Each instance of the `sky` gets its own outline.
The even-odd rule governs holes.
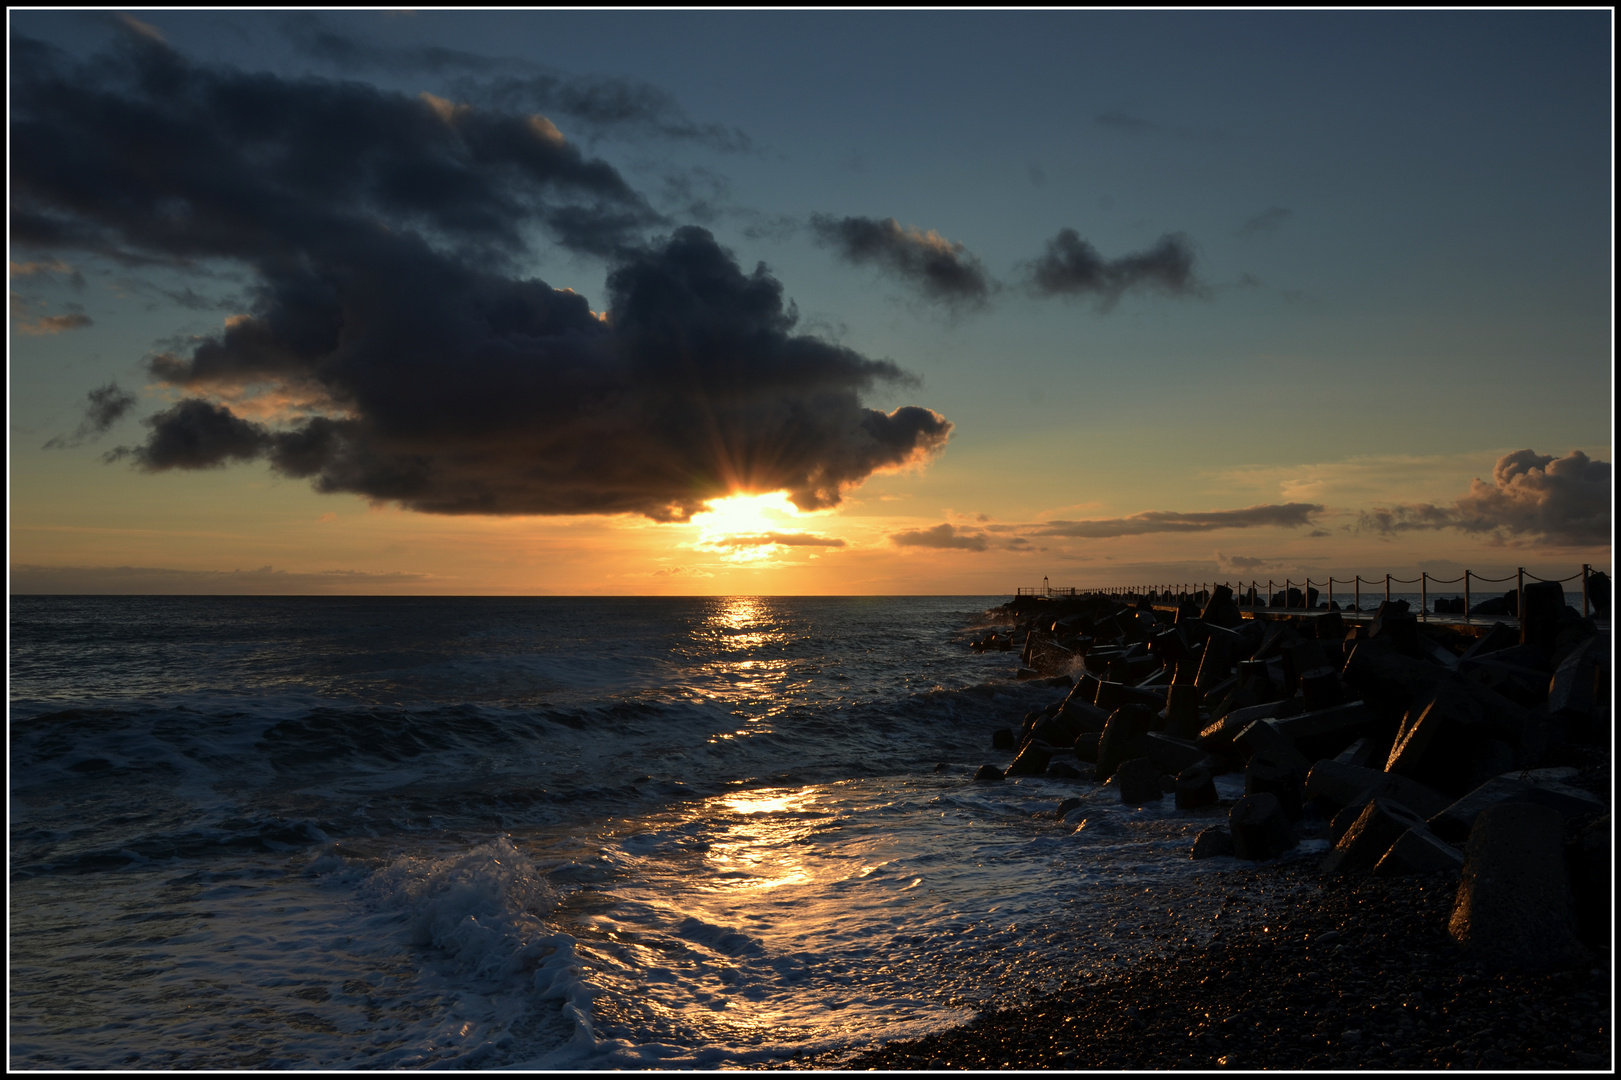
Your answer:
[[[999,594],[1042,584],[1083,587],[1513,572],[1565,577],[1586,563],[1610,570],[1613,541],[1613,14],[1609,12],[74,12],[9,10],[9,581],[12,593]]]

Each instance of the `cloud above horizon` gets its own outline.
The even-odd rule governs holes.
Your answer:
[[[1491,483],[1473,477],[1468,491],[1448,507],[1433,503],[1398,504],[1359,513],[1356,529],[1390,535],[1407,531],[1455,528],[1469,533],[1488,534],[1502,544],[1511,537],[1534,536],[1565,546],[1603,545],[1610,541],[1613,507],[1612,463],[1593,460],[1579,449],[1559,458],[1525,449],[1501,456],[1494,466]]]
[[[892,544],[903,547],[917,547],[948,550],[952,549],[982,552],[988,550],[989,542],[983,534],[962,532],[947,522],[930,528],[906,530],[889,535]]]
[[[1109,310],[1128,292],[1151,291],[1174,297],[1204,295],[1207,291],[1194,275],[1194,253],[1189,239],[1182,233],[1165,234],[1149,249],[1110,260],[1102,257],[1091,243],[1081,238],[1074,229],[1065,227],[1047,242],[1044,253],[1024,267],[1026,289],[1037,297],[1093,298],[1102,310]]]
[[[187,396],[147,420],[147,441],[109,454],[150,471],[210,468],[257,459],[326,493],[343,492],[439,514],[641,514],[658,521],[686,520],[708,500],[738,492],[785,490],[802,511],[830,507],[874,472],[921,464],[945,445],[952,423],[926,407],[866,408],[862,393],[916,382],[897,366],[794,330],[797,316],[763,263],[749,273],[705,229],[687,226],[648,240],[662,220],[612,166],[582,154],[547,118],[380,90],[358,82],[286,78],[194,64],[153,38],[131,31],[108,54],[80,64],[40,41],[13,37],[12,242],[43,251],[78,249],[134,266],[227,260],[251,271],[250,310],[148,362],[153,377]],[[527,255],[543,242],[608,261],[606,312],[593,312],[585,296],[521,274]]]
[[[1159,533],[1187,533],[1259,527],[1277,527],[1296,528],[1311,525],[1313,517],[1324,512],[1326,506],[1309,503],[1288,503],[1259,505],[1239,509],[1204,512],[1148,511],[1120,518],[1073,521],[1069,520],[1054,520],[1029,529],[1029,535],[1098,539]]]
[[[134,394],[123,390],[113,381],[88,392],[85,413],[73,434],[69,436],[57,436],[45,443],[42,449],[64,449],[78,446],[91,439],[107,432],[116,423],[134,408],[137,400]]]
[[[978,259],[960,243],[948,240],[934,231],[901,226],[895,218],[842,217],[814,214],[809,223],[817,242],[834,250],[839,257],[851,265],[872,265],[912,288],[928,300],[941,303],[955,311],[984,307],[996,286]]]

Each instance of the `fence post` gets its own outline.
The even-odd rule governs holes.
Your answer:
[[[1428,611],[1427,594],[1427,572],[1421,572],[1421,617],[1427,622]]]
[[[1517,570],[1516,606],[1516,617],[1519,623],[1520,631],[1520,644],[1526,644],[1526,626],[1524,616],[1524,595],[1523,590],[1525,569],[1520,566]]]
[[[1333,602],[1332,587],[1334,580],[1331,574],[1326,583],[1326,588],[1327,592],[1326,601],[1327,606],[1331,611],[1333,608]]]
[[[1360,614],[1360,575],[1358,573],[1354,575],[1354,604]]]
[[[1390,593],[1391,575],[1387,573],[1385,576],[1385,602],[1390,603]]]
[[[1582,587],[1582,617],[1587,619],[1589,612],[1588,578],[1590,571],[1590,564],[1583,564],[1581,581]]]

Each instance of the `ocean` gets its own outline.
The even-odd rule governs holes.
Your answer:
[[[975,768],[1009,761],[990,735],[1063,696],[1064,687],[1015,680],[1017,654],[968,650],[1005,597],[811,598],[12,597],[10,617],[10,1067],[15,1068],[742,1068],[917,1035],[967,1022],[977,1010],[1102,977],[1141,956],[1211,932],[1213,906],[1197,900],[1234,862],[1187,858],[1198,823],[1171,804],[1132,809],[1090,781],[1039,777],[975,785]],[[1217,780],[1224,798],[1242,793],[1241,775]],[[1053,811],[1070,795],[1083,803],[1061,820]]]

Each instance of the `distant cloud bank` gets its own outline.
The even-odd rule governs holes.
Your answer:
[[[1324,505],[1304,503],[1261,505],[1231,510],[1198,512],[1149,511],[1121,518],[1075,521],[1055,520],[1035,528],[1032,535],[1084,538],[1103,538],[1161,533],[1187,533],[1240,528],[1267,527],[1300,527],[1312,524],[1312,518],[1325,510]]]
[[[1501,543],[1515,537],[1539,537],[1548,542],[1569,546],[1604,545],[1610,541],[1613,507],[1613,476],[1611,463],[1592,460],[1581,450],[1557,458],[1527,449],[1504,455],[1496,462],[1490,483],[1474,477],[1467,492],[1448,507],[1426,502],[1375,508],[1359,514],[1357,528],[1391,535],[1405,531],[1456,528],[1467,532],[1490,534]]]

